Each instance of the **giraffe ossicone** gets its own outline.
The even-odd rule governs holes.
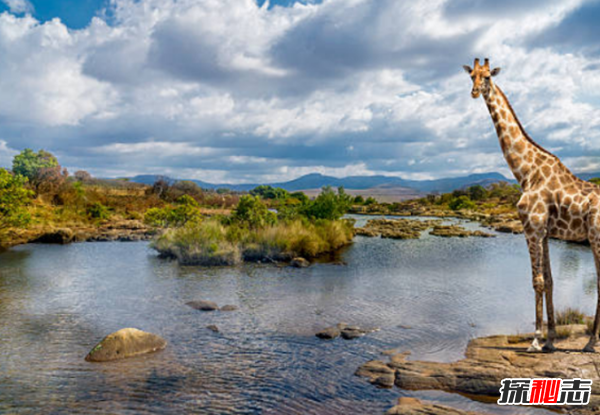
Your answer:
[[[556,335],[553,300],[553,283],[550,262],[548,243],[550,237],[570,241],[589,241],[594,256],[597,273],[599,295],[592,333],[584,351],[593,352],[600,330],[600,187],[576,177],[559,159],[531,139],[522,126],[504,93],[491,79],[500,72],[500,68],[490,69],[489,61],[486,57],[482,66],[479,59],[475,59],[473,68],[465,65],[464,69],[470,76],[473,82],[471,94],[473,98],[483,97],[490,113],[505,159],[522,189],[523,193],[517,205],[519,215],[523,225],[531,260],[532,272],[532,284],[535,292],[536,328],[535,337],[529,351],[555,351],[553,343]],[[540,346],[543,327],[543,312],[545,298],[548,326],[548,335],[544,347]]]

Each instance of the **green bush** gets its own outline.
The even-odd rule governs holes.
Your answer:
[[[240,200],[232,216],[232,220],[237,223],[247,226],[252,229],[262,228],[266,226],[274,225],[277,221],[277,215],[273,212],[269,211],[267,207],[258,196],[244,195]]]
[[[591,183],[598,185],[600,185],[600,178],[593,178],[589,180]]]
[[[250,195],[255,196],[259,196],[264,199],[285,200],[291,196],[287,190],[280,188],[274,188],[271,186],[266,185],[262,185],[257,187],[250,191]]]
[[[300,209],[300,213],[310,219],[339,220],[343,215],[347,213],[352,204],[353,200],[352,196],[345,193],[343,187],[338,188],[337,194],[330,186],[325,186],[320,194],[314,201],[305,203]]]
[[[105,220],[109,219],[110,215],[110,211],[109,208],[98,202],[96,202],[87,207],[87,212],[88,216],[94,219]]]
[[[24,187],[27,181],[24,177],[17,175],[13,175],[4,169],[0,168],[0,233],[10,227],[18,227],[25,226],[30,222],[31,218],[26,209],[26,205],[30,203],[33,193]]]
[[[487,198],[488,194],[488,192],[483,186],[479,185],[475,185],[468,188],[467,191],[468,195],[471,200],[478,201]]]
[[[476,205],[473,201],[470,200],[468,196],[463,195],[456,198],[450,201],[448,205],[451,210],[473,209],[477,206]]]
[[[201,218],[201,214],[199,210],[199,205],[190,195],[182,195],[175,202],[175,206],[168,206],[161,208],[154,208],[148,209],[144,217],[144,222],[152,226],[161,227],[180,227],[191,221],[199,221]]]

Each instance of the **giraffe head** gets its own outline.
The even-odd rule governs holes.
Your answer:
[[[496,76],[500,72],[500,68],[495,68],[490,71],[489,60],[490,59],[486,58],[483,65],[479,65],[479,60],[477,57],[474,61],[474,67],[472,68],[467,65],[463,66],[464,70],[470,75],[473,82],[473,87],[470,95],[474,98],[478,98],[480,94],[486,95],[491,89],[492,84],[491,77]]]

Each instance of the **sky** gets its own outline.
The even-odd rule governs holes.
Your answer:
[[[83,169],[98,177],[126,177],[145,173],[223,183],[286,181],[313,172],[337,176],[382,174],[413,179],[427,179],[496,171],[510,176],[484,102],[470,98],[471,81],[461,65],[472,65],[474,57],[489,57],[492,66],[503,68],[495,81],[504,91],[527,131],[535,140],[560,157],[575,173],[600,171],[600,2],[577,0],[416,0],[411,2],[391,0],[112,0],[0,0],[0,166],[10,167],[13,155],[25,148],[50,150],[70,172]]]

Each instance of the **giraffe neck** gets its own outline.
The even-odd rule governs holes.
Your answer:
[[[514,176],[524,190],[530,181],[530,176],[537,171],[536,167],[546,163],[557,158],[537,144],[528,136],[515,114],[506,97],[499,87],[492,84],[488,93],[483,96],[493,121],[500,143],[505,158]]]

